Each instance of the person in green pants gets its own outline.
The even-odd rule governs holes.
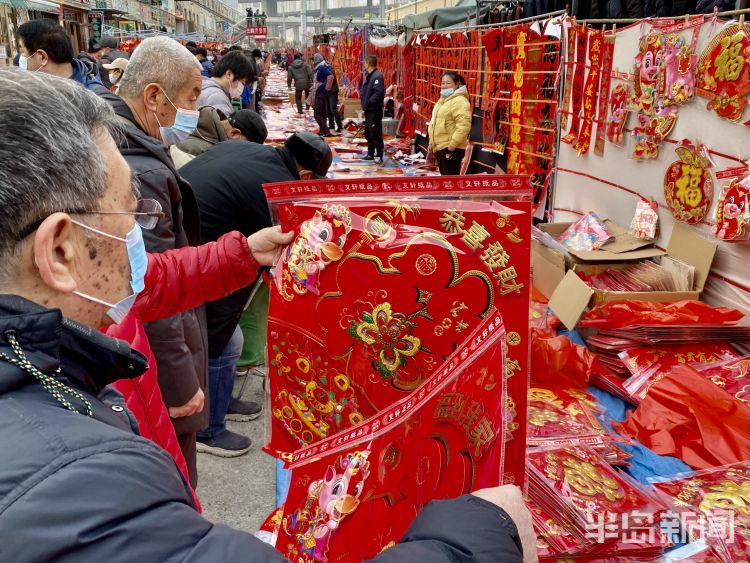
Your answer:
[[[239,323],[244,339],[242,354],[237,365],[237,375],[248,375],[252,369],[265,367],[266,337],[267,321],[269,301],[269,291],[268,287],[261,278],[258,282],[258,287],[251,299],[250,303],[241,316]]]

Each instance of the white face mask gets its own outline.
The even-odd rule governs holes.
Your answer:
[[[119,79],[116,74],[112,73],[109,73],[108,77],[111,84],[116,84]]]
[[[28,70],[28,61],[35,56],[38,51],[36,51],[27,57],[23,55],[19,55],[18,65],[19,69],[24,71]],[[42,67],[41,65],[34,70],[37,71]]]
[[[165,145],[169,146],[180,142],[188,137],[196,128],[198,124],[200,115],[199,111],[195,110],[187,110],[176,106],[165,92],[162,90],[167,99],[176,110],[176,115],[174,123],[171,127],[163,127],[160,122],[155,112],[154,114],[160,127],[160,135]]]
[[[238,80],[235,84],[230,86],[229,94],[232,99],[240,99],[244,88],[244,84]]]

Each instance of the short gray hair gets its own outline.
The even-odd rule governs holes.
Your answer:
[[[164,36],[159,36],[145,39],[132,53],[127,67],[119,83],[118,95],[127,99],[135,99],[141,96],[147,85],[155,82],[161,86],[171,98],[178,93],[185,84],[190,69],[201,69],[201,65],[193,54],[175,40]]]
[[[73,80],[15,69],[0,69],[0,211],[0,262],[6,265],[1,269],[6,273],[11,255],[18,246],[20,233],[52,213],[72,209],[98,210],[106,188],[108,166],[96,143],[96,136],[109,133],[118,141],[122,130],[113,111],[105,102]]]

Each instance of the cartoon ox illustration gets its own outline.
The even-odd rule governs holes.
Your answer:
[[[323,479],[314,481],[308,486],[308,496],[304,506],[285,518],[283,522],[284,531],[290,536],[296,538],[305,562],[327,562],[327,552],[331,536],[345,517],[353,513],[359,505],[365,482],[369,476],[369,451],[357,451],[340,457],[335,464],[328,467]]]
[[[308,292],[318,295],[318,275],[330,263],[340,260],[344,253],[343,248],[352,226],[349,210],[345,206],[338,204],[325,205],[315,213],[313,217],[302,224],[300,232],[282,256],[282,275],[278,278],[282,295],[288,300],[292,300],[295,294],[302,295]],[[290,286],[294,293],[289,292]]]

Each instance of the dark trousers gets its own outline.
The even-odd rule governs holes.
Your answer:
[[[381,108],[377,110],[369,110],[365,111],[365,128],[364,135],[368,142],[368,155],[383,158],[384,147],[382,126],[383,112]]]
[[[336,128],[341,130],[343,127],[342,120],[340,115],[338,111],[338,92],[333,92],[328,95],[329,100],[328,123],[330,129]]]
[[[460,173],[462,161],[465,155],[465,149],[455,149],[454,151],[450,151],[446,148],[435,152],[435,156],[439,170],[442,175],[459,175]]]
[[[326,136],[330,136],[330,131],[327,124],[328,100],[329,97],[327,93],[316,93],[314,103],[314,117],[320,128],[320,134]]]
[[[310,93],[310,89],[309,87],[305,89],[295,89],[295,100],[297,108],[298,113],[303,113],[302,102],[302,93],[304,92],[306,101],[309,97]]]
[[[196,433],[191,433],[189,434],[177,434],[177,437],[180,448],[186,461],[188,470],[190,484],[194,490],[197,486],[198,480],[197,461],[196,438]]]

